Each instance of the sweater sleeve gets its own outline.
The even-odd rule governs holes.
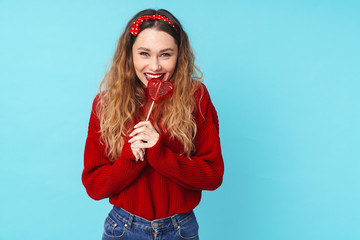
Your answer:
[[[147,150],[147,158],[150,165],[160,173],[183,187],[193,190],[214,190],[220,186],[222,182],[224,170],[224,165],[221,151],[219,135],[219,127],[217,113],[210,99],[210,97],[204,85],[202,85],[203,93],[203,97],[195,95],[195,99],[200,102],[200,109],[194,114],[197,121],[198,127],[197,133],[195,138],[196,148],[196,153],[189,158],[173,152],[163,144],[163,140],[161,136],[155,145]]]
[[[139,174],[146,164],[145,162],[136,162],[129,143],[125,140],[121,155],[115,162],[110,162],[107,157],[104,145],[100,141],[100,124],[96,112],[98,99],[98,95],[94,101],[89,123],[88,134],[85,145],[84,158],[84,169],[82,175],[82,181],[89,196],[94,199],[98,200],[111,197],[117,194],[136,179]]]

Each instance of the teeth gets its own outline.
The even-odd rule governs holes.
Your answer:
[[[145,75],[149,78],[160,78],[163,74],[154,75],[150,75],[145,73]]]

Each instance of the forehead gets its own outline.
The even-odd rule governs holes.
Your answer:
[[[167,48],[177,48],[177,46],[175,42],[175,39],[169,34],[163,31],[161,31],[154,29],[150,29],[148,28],[139,33],[135,40],[133,47],[135,50],[140,47],[142,48],[146,48],[152,50],[157,50]]]

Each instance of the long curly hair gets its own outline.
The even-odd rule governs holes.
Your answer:
[[[129,31],[132,23],[142,16],[158,14],[165,16],[171,20],[177,29],[175,30],[171,25],[164,21],[152,19],[147,20],[141,24],[139,34],[145,29],[150,28],[165,32],[169,34],[174,38],[179,50],[178,55],[177,64],[173,75],[170,80],[174,85],[174,90],[171,96],[164,101],[160,101],[152,112],[153,116],[153,125],[160,132],[158,121],[163,131],[167,131],[172,138],[176,138],[183,146],[183,155],[190,157],[192,153],[196,150],[194,140],[197,130],[197,126],[193,115],[196,105],[193,95],[200,85],[203,75],[199,68],[194,64],[194,55],[187,35],[184,31],[179,21],[169,12],[163,9],[158,10],[150,9],[146,9],[136,14],[128,23],[118,42],[116,50],[109,69],[105,75],[99,87],[98,116],[100,120],[100,126],[101,140],[106,147],[108,156],[110,161],[114,161],[119,157],[126,138],[133,128],[134,124],[134,118],[142,119],[140,110],[145,105],[147,98],[143,88],[143,85],[136,75],[133,63],[132,52],[132,47],[136,39]]]

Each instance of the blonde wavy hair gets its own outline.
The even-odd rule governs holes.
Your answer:
[[[132,47],[136,39],[129,31],[132,23],[142,16],[157,14],[165,16],[171,20],[175,26],[176,30],[166,22],[159,20],[150,19],[141,24],[140,32],[147,28],[151,28],[168,33],[174,38],[179,50],[178,55],[177,65],[173,75],[170,80],[174,85],[174,90],[171,96],[157,104],[152,113],[154,118],[153,123],[158,132],[160,133],[158,122],[160,121],[163,131],[169,132],[171,137],[176,139],[183,144],[183,155],[190,157],[192,153],[196,150],[194,140],[197,130],[197,126],[193,115],[196,105],[194,98],[194,94],[200,85],[203,75],[199,68],[194,64],[194,55],[187,36],[178,20],[169,12],[163,9],[158,10],[148,9],[140,12],[133,17],[128,23],[118,42],[116,51],[112,60],[111,66],[105,75],[99,87],[98,116],[100,120],[100,126],[101,140],[105,145],[110,161],[114,161],[119,157],[126,138],[134,126],[134,118],[141,119],[140,109],[145,105],[147,98],[143,89],[143,85],[136,75],[134,68],[132,56]]]

